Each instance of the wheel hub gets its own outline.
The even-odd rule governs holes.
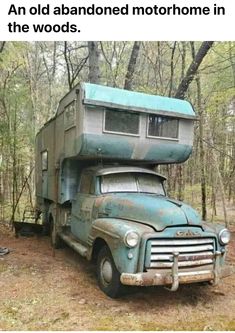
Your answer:
[[[106,259],[108,258],[104,258],[102,262],[101,263],[101,274],[103,281],[107,284],[109,284],[111,282],[112,278],[112,266],[109,260]]]

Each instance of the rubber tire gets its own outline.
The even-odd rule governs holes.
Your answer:
[[[99,252],[98,254],[97,263],[96,270],[97,268],[97,274],[98,284],[101,290],[108,296],[112,298],[118,298],[124,291],[124,286],[121,284],[120,279],[120,274],[115,265],[112,255],[108,246],[103,246]],[[104,261],[105,260],[109,261],[110,264],[112,269],[112,278],[110,282],[108,283],[105,281],[102,275],[101,268]]]
[[[44,214],[42,215],[43,225],[43,235],[48,236],[52,235],[51,234],[51,227],[49,218],[48,214],[49,215],[48,211],[47,210],[41,214]]]
[[[61,239],[56,231],[55,226],[55,224],[53,218],[51,218],[50,221],[50,234],[51,244],[53,248],[58,249],[63,247],[63,243],[62,239]]]

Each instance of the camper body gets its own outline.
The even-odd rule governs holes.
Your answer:
[[[187,160],[192,152],[194,112],[190,104],[184,101],[122,90],[86,83],[76,87],[61,100],[56,116],[41,129],[36,138],[36,188],[37,210],[41,215],[45,229],[50,231],[53,246],[58,248],[63,240],[86,259],[96,261],[99,286],[110,297],[118,297],[124,285],[148,286],[153,285],[166,285],[172,290],[176,290],[180,284],[206,281],[216,283],[226,274],[225,262],[226,246],[229,240],[229,232],[223,227],[202,222],[197,212],[187,204],[168,198],[164,186],[165,177],[154,171],[157,164],[181,163]]]

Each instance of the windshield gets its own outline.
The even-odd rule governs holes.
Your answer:
[[[101,193],[120,192],[133,192],[150,193],[160,195],[165,195],[165,193],[161,179],[157,176],[149,174],[139,173],[117,173],[113,174],[105,175],[101,177]]]

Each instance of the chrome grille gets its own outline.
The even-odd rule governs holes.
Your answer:
[[[199,239],[159,239],[149,240],[151,243],[150,264],[150,268],[160,268],[164,269],[171,268],[173,264],[173,253],[179,253],[179,259],[178,268],[186,268],[195,267],[213,264],[214,260],[214,242],[213,238],[201,238]]]

